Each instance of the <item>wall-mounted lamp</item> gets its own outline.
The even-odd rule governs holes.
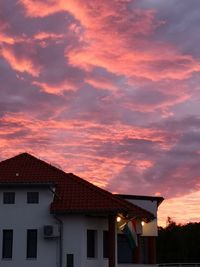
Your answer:
[[[118,216],[116,219],[118,223],[119,222],[121,221],[121,217]]]

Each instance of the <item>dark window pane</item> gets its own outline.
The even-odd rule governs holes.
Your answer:
[[[27,192],[27,203],[39,203],[39,193],[37,192]]]
[[[96,255],[95,256],[96,252],[95,254],[96,250],[96,230],[87,230],[87,257],[90,258],[94,258]]]
[[[12,252],[13,238],[13,230],[3,230],[3,236],[2,253],[2,258],[10,258],[11,260],[12,256]]]
[[[103,231],[103,256],[104,258],[108,258],[108,231]]]
[[[15,192],[4,192],[3,195],[3,203],[6,204],[14,204],[15,202]]]
[[[27,258],[36,258],[37,256],[37,230],[35,229],[28,229],[27,232]]]
[[[67,267],[74,267],[74,255],[72,254],[67,254]]]

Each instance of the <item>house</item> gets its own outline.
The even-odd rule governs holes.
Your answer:
[[[148,197],[124,195],[115,195],[96,186],[71,173],[67,173],[27,153],[23,153],[16,156],[0,162],[0,245],[1,261],[0,266],[7,267],[92,267],[123,267],[123,263],[130,267],[135,263],[139,264],[144,263],[155,264],[155,252],[156,220],[157,207],[164,199],[160,197]],[[130,237],[125,230],[129,230]],[[148,237],[145,244],[145,237]],[[151,256],[146,257],[146,253]]]

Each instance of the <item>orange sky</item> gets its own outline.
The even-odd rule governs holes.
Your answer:
[[[176,222],[186,223],[190,221],[200,221],[199,211],[200,193],[200,119],[199,115],[200,97],[200,70],[199,33],[200,19],[199,14],[200,0],[171,0],[167,1],[159,0],[67,0],[9,0],[0,2],[0,161],[24,151],[31,152],[36,156],[60,166],[67,172],[72,172],[110,191],[125,194],[160,195],[165,198],[159,209],[159,223],[165,225],[166,217],[171,216]]]

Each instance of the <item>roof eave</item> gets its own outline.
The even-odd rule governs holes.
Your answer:
[[[153,200],[157,201],[157,206],[158,206],[164,201],[164,197],[158,196],[153,196],[141,195],[137,195],[121,194],[114,194],[117,196],[124,199],[128,199],[143,200]]]

